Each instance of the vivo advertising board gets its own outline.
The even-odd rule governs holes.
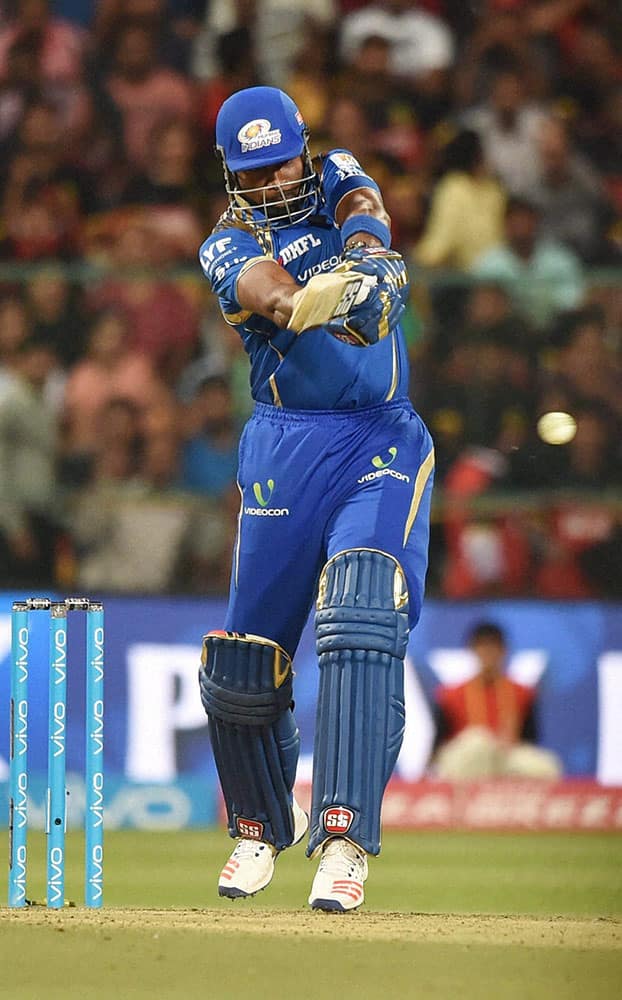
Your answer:
[[[523,684],[538,684],[538,740],[561,756],[566,776],[596,778],[603,784],[622,785],[622,607],[603,603],[484,602],[455,604],[430,600],[425,605],[421,621],[410,638],[405,679],[407,722],[403,748],[397,766],[397,776],[410,781],[424,775],[435,733],[430,706],[437,684],[461,682],[473,674],[474,663],[463,642],[474,623],[493,620],[506,631],[509,648],[508,673]],[[108,826],[173,827],[213,823],[217,809],[215,773],[197,681],[201,633],[222,626],[225,608],[223,601],[167,598],[105,598],[105,735],[106,815]],[[28,769],[30,773],[30,809],[33,826],[42,822],[45,797],[48,650],[47,613],[31,614]],[[70,822],[78,822],[84,799],[85,721],[84,717],[85,643],[83,615],[77,613],[69,618],[68,657],[67,757]],[[299,778],[310,778],[317,677],[312,622],[308,623],[295,658],[296,714],[302,738]],[[0,594],[0,823],[5,821],[8,771],[9,689],[11,601],[20,595]]]

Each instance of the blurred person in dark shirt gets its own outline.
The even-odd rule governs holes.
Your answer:
[[[375,133],[365,103],[352,93],[337,93],[331,102],[321,135],[317,136],[312,146],[312,151],[315,155],[328,148],[348,148],[368,172],[373,174],[379,185],[387,186],[395,175],[401,173],[402,169],[396,157],[380,148],[376,142]]]
[[[373,143],[376,148],[396,158],[404,169],[411,169],[422,165],[424,153],[424,131],[430,123],[423,116],[416,96],[391,69],[391,47],[386,38],[375,34],[363,39],[350,58],[337,74],[332,84],[335,95],[354,96],[364,106],[369,126],[373,131]]]
[[[114,36],[119,23],[125,20],[139,21],[151,25],[157,33],[159,60],[180,73],[187,74],[193,41],[200,29],[201,20],[206,7],[206,0],[98,0],[94,20],[94,32],[98,48],[105,50]]]
[[[29,335],[18,345],[9,379],[0,395],[0,565],[3,585],[22,586],[53,582],[55,573],[56,544],[61,532],[60,524],[62,519],[56,471],[58,436],[58,416],[45,393],[46,383],[56,364],[56,358],[52,347],[44,341]]]
[[[577,399],[599,400],[622,420],[622,364],[613,339],[609,337],[605,314],[599,305],[589,304],[578,309],[565,311],[557,315],[550,326],[547,343],[548,355],[546,368],[542,371],[539,388],[541,409],[560,409],[573,412],[573,406]],[[553,397],[548,405],[546,400],[549,396]]]
[[[123,203],[130,205],[148,205],[150,225],[157,227],[161,235],[175,251],[178,259],[194,259],[203,232],[208,211],[208,197],[197,166],[197,141],[195,131],[186,119],[173,118],[155,123],[149,138],[149,146],[145,169],[131,179],[123,195]]]
[[[18,291],[8,290],[0,295],[0,396],[10,381],[18,360],[19,347],[27,338],[31,334],[32,330],[28,313],[23,296]]]
[[[611,208],[601,179],[589,162],[575,151],[567,125],[559,119],[549,117],[541,126],[538,141],[538,176],[525,192],[541,211],[541,231],[543,237],[563,244],[588,263],[604,262],[609,252],[605,239],[606,229],[611,220]]]
[[[43,84],[40,73],[41,41],[39,34],[35,32],[19,35],[7,50],[4,75],[0,79],[0,142],[3,146],[17,129],[28,105],[40,95]]]
[[[85,349],[84,332],[85,321],[81,308],[81,293],[75,285],[71,284],[64,272],[57,265],[51,264],[38,269],[25,286],[26,300],[34,333],[52,344],[62,366],[67,370],[83,355]]]
[[[7,25],[0,30],[0,76],[4,75],[6,67],[7,53],[17,39],[27,34],[37,33],[40,37],[42,77],[46,80],[65,83],[76,83],[82,77],[89,39],[87,33],[70,22],[54,16],[53,5],[46,0],[15,0],[10,5],[12,15]]]
[[[2,207],[4,218],[4,254],[24,259],[58,256],[72,257],[79,251],[83,218],[90,205],[90,194],[87,174],[72,162],[66,145],[61,118],[54,105],[39,99],[29,106],[20,124],[16,137],[16,150],[7,163],[3,186]]]

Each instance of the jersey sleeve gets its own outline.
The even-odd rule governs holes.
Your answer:
[[[322,168],[322,187],[327,206],[333,219],[339,202],[347,193],[358,188],[371,188],[380,193],[379,186],[365,171],[351,152],[344,149],[336,149],[331,151],[323,157]]]
[[[274,259],[268,255],[251,232],[232,228],[213,232],[202,245],[199,252],[199,258],[202,270],[219,302],[225,320],[233,325],[243,321],[240,305],[237,296],[237,283],[241,275],[257,262]]]

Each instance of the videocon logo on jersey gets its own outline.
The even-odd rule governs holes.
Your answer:
[[[250,516],[263,516],[276,517],[289,516],[289,508],[268,507],[275,487],[275,481],[271,478],[263,483],[258,481],[253,483],[253,494],[259,507],[248,506],[244,506],[243,513]]]
[[[402,482],[410,483],[410,478],[409,476],[394,469],[392,466],[398,454],[398,450],[396,446],[390,446],[384,455],[379,454],[371,457],[371,464],[376,471],[366,473],[356,481],[361,484],[371,482],[385,476],[389,476]]]

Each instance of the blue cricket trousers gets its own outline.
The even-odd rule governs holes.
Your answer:
[[[342,550],[368,547],[389,553],[400,562],[408,582],[410,626],[415,626],[421,612],[428,555],[429,519],[434,463],[433,444],[427,428],[406,398],[354,411],[300,411],[257,404],[240,440],[238,483],[242,498],[225,629],[255,634],[276,641],[293,656],[315,597],[318,578],[326,561]]]

